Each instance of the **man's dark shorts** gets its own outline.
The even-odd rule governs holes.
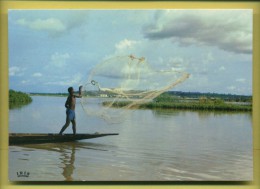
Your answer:
[[[70,109],[68,109],[66,110],[66,114],[71,122],[73,120],[75,119],[75,111]]]

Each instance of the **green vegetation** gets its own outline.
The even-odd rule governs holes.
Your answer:
[[[156,108],[173,109],[192,110],[209,110],[228,111],[251,111],[252,109],[252,107],[251,106],[241,105],[229,104],[223,103],[217,104],[219,103],[209,103],[191,102],[182,102],[170,103],[164,102],[158,103],[150,102],[152,103],[148,103],[141,106],[141,108]]]
[[[48,96],[63,97],[68,96],[68,93],[30,93],[31,96]]]
[[[130,108],[146,108],[153,109],[157,108],[168,109],[193,110],[198,110],[219,111],[252,111],[252,96],[241,95],[223,94],[211,93],[189,92],[173,91],[169,91],[160,95],[152,101]],[[63,97],[69,95],[66,93],[30,93],[30,95],[51,96]],[[125,99],[121,99],[123,100],[116,103],[113,103],[113,107],[122,107],[127,106],[130,102],[125,101]],[[95,96],[94,92],[93,95],[90,90],[86,95],[90,97]],[[106,94],[108,99],[114,96],[109,93],[103,93]],[[104,102],[103,105],[110,105],[111,102]]]
[[[153,100],[153,101],[145,103],[137,107],[139,108],[143,108],[156,109],[154,108],[171,109],[192,110],[205,110],[224,111],[252,111],[252,106],[249,102],[249,104],[241,104],[231,103],[227,102],[220,98],[209,98],[205,96],[202,96],[198,98],[183,98],[177,97],[168,93],[164,93]],[[131,102],[125,101],[121,101],[114,104],[113,103],[113,107],[123,107],[129,104]],[[103,105],[107,105],[109,103],[105,102],[104,101]]]
[[[9,90],[9,108],[22,107],[20,106],[28,104],[32,102],[32,98],[27,94],[25,93],[12,90]]]
[[[202,97],[210,98],[221,99],[225,101],[226,102],[252,102],[252,96],[248,95],[243,95],[227,94],[209,93],[191,92],[173,91],[169,91],[162,94],[163,95],[168,95],[166,94],[173,96],[181,98],[193,98],[198,99]]]

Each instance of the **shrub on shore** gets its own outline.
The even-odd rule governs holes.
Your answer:
[[[20,106],[28,104],[32,102],[32,98],[27,94],[22,92],[11,90],[9,90],[9,108],[20,107]]]

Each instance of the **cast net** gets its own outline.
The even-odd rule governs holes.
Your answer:
[[[97,65],[91,72],[86,83],[83,87],[82,98],[81,103],[84,110],[88,115],[100,117],[109,123],[119,123],[125,120],[131,111],[138,109],[143,104],[151,101],[164,92],[170,90],[187,79],[190,75],[184,72],[171,70],[154,70],[144,57],[136,57],[133,55],[128,56],[118,56],[106,60]]]

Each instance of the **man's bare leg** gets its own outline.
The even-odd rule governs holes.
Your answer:
[[[62,134],[66,129],[69,125],[70,123],[70,121],[67,115],[66,119],[66,123],[65,124],[60,131],[59,134],[62,135]]]
[[[73,134],[76,135],[76,123],[75,119],[70,122],[72,122],[72,126]]]

